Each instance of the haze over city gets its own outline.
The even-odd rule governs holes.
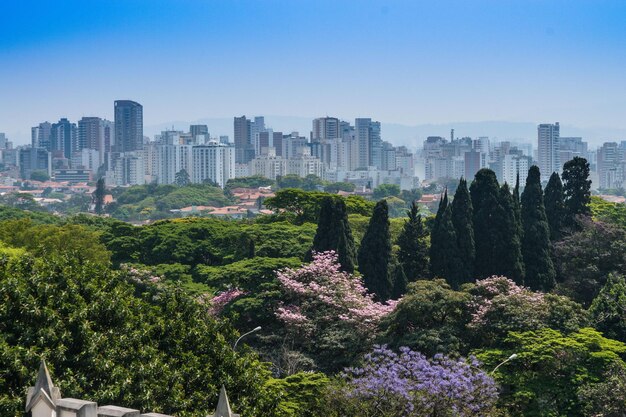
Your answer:
[[[172,2],[139,0],[122,2],[73,0],[61,2],[31,1],[4,3],[0,26],[0,127],[17,145],[30,142],[30,128],[43,120],[55,121],[64,116],[74,121],[83,116],[113,117],[112,101],[126,98],[143,103],[145,133],[151,135],[179,121],[177,128],[205,119],[213,134],[232,134],[232,116],[264,114],[270,124],[285,131],[297,130],[307,134],[311,118],[332,115],[348,119],[371,116],[382,122],[384,138],[398,144],[419,145],[428,134],[444,135],[454,126],[461,135],[536,139],[536,124],[561,120],[564,131],[595,144],[626,138],[626,122],[622,114],[626,103],[625,55],[626,39],[626,4],[622,1],[501,1],[377,2],[200,1]]]

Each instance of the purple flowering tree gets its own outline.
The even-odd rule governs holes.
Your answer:
[[[362,366],[358,368],[349,368],[342,374],[345,384],[336,392],[350,410],[344,410],[352,415],[390,417],[437,416],[480,416],[489,415],[494,408],[497,397],[497,390],[493,379],[479,368],[480,364],[473,358],[456,360],[439,354],[430,359],[419,353],[403,346],[398,354],[390,350],[385,346],[376,346],[370,354],[366,355]]]

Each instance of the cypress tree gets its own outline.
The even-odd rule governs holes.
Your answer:
[[[344,201],[340,198],[327,197],[322,200],[321,204],[317,230],[313,242],[312,250],[318,252],[333,250],[337,253],[339,262],[343,270],[350,273],[354,272],[356,255],[356,250],[347,215],[347,209]],[[307,259],[311,259],[309,251]]]
[[[515,218],[515,206],[513,197],[507,184],[506,183],[500,188],[498,208],[493,219],[493,225],[496,229],[495,236],[494,257],[495,269],[494,274],[503,275],[513,280],[521,286],[524,282],[524,267],[521,249],[521,240],[519,234],[520,229]]]
[[[590,203],[590,190],[591,182],[589,179],[589,164],[585,158],[575,157],[564,164],[562,176],[565,201],[566,215],[566,225],[572,227],[577,226],[576,217],[580,215],[585,216],[590,216],[591,212],[589,205]]]
[[[441,196],[438,208],[431,231],[430,248],[430,270],[432,275],[443,277],[442,275],[437,275],[444,270],[445,256],[443,252],[443,248],[444,244],[441,237],[440,231],[443,214],[448,206],[447,188],[443,196]]]
[[[474,234],[472,218],[473,214],[473,208],[466,180],[461,178],[453,199],[451,206],[452,221],[456,236],[459,253],[459,258],[461,266],[458,277],[453,280],[459,284],[472,281],[474,272],[475,250]]]
[[[411,205],[410,210],[406,212],[408,217],[396,242],[399,247],[398,254],[398,259],[407,280],[411,281],[428,277],[428,253],[425,241],[427,234],[423,224],[421,215],[418,214],[418,207],[415,201]]]
[[[432,272],[435,277],[440,277],[445,278],[448,283],[454,288],[458,288],[461,283],[461,278],[463,271],[463,267],[462,263],[456,235],[452,221],[452,209],[450,204],[444,210],[441,216],[437,235],[439,242],[439,249],[435,255],[435,261]]]
[[[518,234],[522,240],[523,236],[523,230],[521,216],[520,188],[519,172],[517,172],[516,179],[516,183],[513,192],[513,197],[515,212],[515,217],[518,229]]]
[[[93,194],[94,210],[96,214],[102,214],[104,211],[104,201],[106,193],[105,182],[104,178],[99,178],[96,184],[96,189]]]
[[[390,268],[391,254],[392,249],[389,226],[388,208],[387,201],[383,199],[378,202],[375,206],[368,227],[362,240],[358,253],[359,270],[363,276],[365,285],[368,290],[375,295],[378,300],[385,301],[391,296],[392,290],[392,284],[389,272]]]
[[[398,262],[395,262],[392,269],[392,276],[393,286],[391,298],[396,300],[403,296],[406,292],[408,283],[407,277],[404,271],[402,264]]]
[[[481,279],[497,273],[495,261],[495,249],[498,237],[498,231],[494,223],[494,219],[500,206],[499,188],[495,173],[491,170],[485,168],[478,171],[470,187],[470,193],[473,210],[473,225],[475,249],[474,279]]]
[[[589,310],[595,328],[602,332],[608,338],[615,339],[621,341],[626,341],[626,281],[624,276],[611,273],[598,295],[593,301]]]
[[[544,191],[544,203],[546,215],[550,229],[551,241],[558,241],[562,236],[562,231],[564,219],[566,215],[566,212],[564,200],[563,185],[557,172],[553,172]]]
[[[333,197],[325,197],[321,202],[316,233],[313,242],[313,251],[320,252],[331,250],[336,250],[337,246],[335,241],[337,232],[332,230],[332,226],[335,207],[335,203]]]
[[[550,230],[545,211],[541,186],[540,173],[538,166],[532,166],[529,171],[524,191],[521,197],[522,221],[524,231],[522,243],[522,250],[525,267],[525,284],[534,290],[549,291],[554,287],[556,272],[550,256]]]

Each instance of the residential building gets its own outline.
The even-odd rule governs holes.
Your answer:
[[[553,172],[561,173],[562,169],[562,164],[560,156],[560,130],[559,121],[554,124],[542,124],[538,125],[538,164],[541,174],[541,180],[547,182]]]

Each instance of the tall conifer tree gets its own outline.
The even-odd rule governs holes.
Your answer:
[[[461,266],[458,277],[453,280],[458,284],[473,281],[475,254],[475,248],[473,224],[472,218],[473,216],[473,208],[466,180],[461,178],[453,199],[451,206],[452,221],[456,236],[459,253],[459,258]]]
[[[356,256],[356,250],[352,234],[347,215],[347,209],[344,201],[340,198],[327,197],[322,200],[317,230],[313,242],[312,251],[321,252],[331,250],[337,252],[338,260],[341,265],[343,270],[347,272],[354,272]]]
[[[562,176],[566,210],[567,214],[566,219],[567,226],[576,227],[576,217],[580,215],[587,216],[591,216],[590,201],[590,190],[591,182],[589,178],[590,169],[589,164],[585,158],[575,157],[564,164]]]
[[[393,287],[390,276],[390,272],[391,250],[392,250],[389,226],[388,206],[387,201],[383,199],[378,202],[374,208],[368,227],[362,240],[358,253],[359,270],[364,278],[364,284],[370,292],[375,294],[378,300],[384,301],[390,298]]]
[[[444,213],[448,206],[447,188],[440,200],[437,213],[436,214],[431,231],[430,246],[430,270],[432,275],[435,276],[444,269],[443,263],[446,261],[443,253],[443,243],[441,239],[440,229],[441,227],[441,221]],[[442,277],[444,276],[438,275]]]
[[[500,207],[499,188],[495,173],[491,170],[485,168],[478,171],[470,187],[470,193],[473,210],[473,226],[475,246],[475,256],[474,279],[481,279],[497,273],[495,261],[496,254],[495,251],[496,246],[499,242],[498,237],[498,231],[494,221],[496,214]]]
[[[521,197],[522,210],[521,214],[524,231],[522,243],[522,250],[525,268],[525,284],[533,290],[548,291],[554,287],[556,274],[554,266],[550,256],[550,230],[545,212],[540,177],[540,172],[538,166],[532,166],[529,171],[524,191]]]
[[[516,183],[513,192],[513,198],[515,210],[515,216],[518,229],[518,234],[522,240],[523,236],[523,230],[521,216],[520,188],[520,177],[518,172],[516,176]]]
[[[558,241],[562,236],[563,223],[566,215],[564,199],[563,186],[559,174],[555,172],[553,172],[544,191],[544,203],[546,215],[550,229],[551,241]]]
[[[524,282],[524,277],[525,273],[521,248],[520,229],[517,221],[515,217],[515,205],[513,197],[506,182],[500,189],[499,198],[499,205],[493,220],[493,225],[496,229],[495,235],[496,237],[494,251],[495,274],[503,275],[513,280],[521,286]]]
[[[425,279],[428,275],[428,252],[425,240],[427,233],[424,227],[421,216],[418,212],[418,207],[414,200],[411,205],[410,209],[407,213],[408,218],[404,225],[402,230],[397,239],[397,243],[399,247],[398,254],[398,260],[408,281],[413,281],[417,279]]]

